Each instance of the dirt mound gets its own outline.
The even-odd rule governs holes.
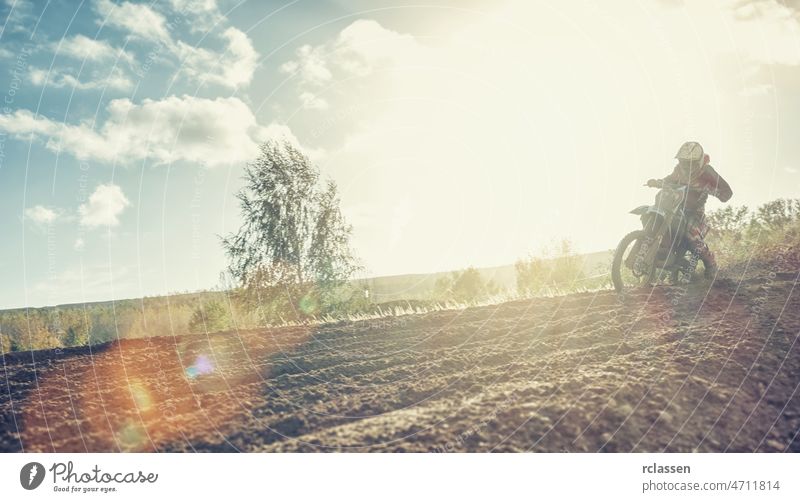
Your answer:
[[[665,286],[644,289],[624,299],[609,291],[513,302],[500,305],[317,327],[287,328],[191,337],[156,337],[87,348],[4,355],[0,383],[0,450],[9,451],[518,451],[800,451],[800,343],[800,293],[796,289],[797,273],[767,268],[746,279],[735,277],[685,288]]]

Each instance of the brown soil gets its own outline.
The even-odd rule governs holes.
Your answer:
[[[772,271],[767,267],[745,280],[730,279],[683,288],[666,286],[644,289],[624,299],[609,291],[512,302],[499,305],[317,327],[269,329],[207,336],[157,337],[83,348],[3,355],[0,383],[0,451],[551,451],[800,451],[800,297],[796,271]]]

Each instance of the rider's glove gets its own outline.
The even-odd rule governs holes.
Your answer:
[[[647,181],[646,185],[649,187],[654,188],[658,188],[662,187],[663,183],[663,180],[655,179],[651,179]]]

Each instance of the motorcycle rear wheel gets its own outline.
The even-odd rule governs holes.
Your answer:
[[[642,230],[636,230],[626,235],[620,242],[614,254],[611,273],[612,281],[616,291],[620,293],[643,286],[652,282],[654,277],[655,268],[654,264],[650,266],[650,270],[644,272],[641,276],[636,276],[631,269],[626,266],[631,249],[638,248],[635,244],[647,234]]]

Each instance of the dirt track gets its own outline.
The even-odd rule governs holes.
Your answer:
[[[158,337],[89,348],[6,355],[0,379],[0,451],[393,451],[800,451],[800,295],[796,272],[781,272],[771,278],[768,270],[746,281],[727,280],[685,289],[663,286],[644,290],[622,301],[612,292],[591,293],[325,327],[280,329],[191,337]]]

